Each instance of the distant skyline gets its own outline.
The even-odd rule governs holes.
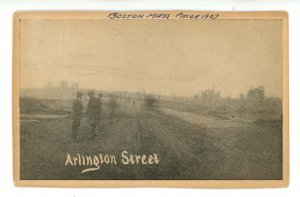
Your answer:
[[[32,90],[44,90],[48,88],[59,89],[63,87],[63,88],[67,88],[72,89],[72,88],[77,89],[80,91],[85,90],[83,91],[88,91],[92,90],[96,92],[122,92],[126,92],[133,93],[138,92],[142,93],[142,91],[138,91],[118,90],[107,90],[91,88],[83,88],[76,82],[70,82],[66,81],[54,82],[50,81],[44,86],[36,88],[21,88],[21,91]],[[252,86],[243,92],[241,92],[237,95],[233,96],[223,96],[222,94],[222,90],[219,89],[214,86],[212,87],[208,87],[204,89],[200,90],[192,95],[177,95],[173,92],[168,94],[168,93],[147,92],[144,93],[149,94],[155,94],[163,96],[172,96],[189,97],[193,97],[198,94],[199,95],[201,95],[202,91],[213,90],[217,93],[220,93],[221,98],[228,98],[226,97],[233,98],[239,98],[242,93],[245,97],[249,93],[247,92],[253,89],[259,88],[262,86],[258,86],[254,87]],[[267,97],[277,97],[275,96],[270,96],[266,94],[264,95]],[[265,88],[263,92],[266,92]],[[76,93],[75,91],[74,94]]]
[[[264,86],[266,95],[282,98],[282,44],[281,20],[219,20],[215,21],[171,20],[70,20],[61,21],[22,20],[20,28],[21,33],[20,80],[20,88],[40,88],[46,86],[48,82],[52,81],[54,85],[60,81],[77,82],[81,88],[94,89],[100,89],[106,91],[144,91],[167,95],[174,94],[181,96],[191,96],[203,90],[214,87],[221,92],[222,96],[238,97],[240,93],[245,93],[252,87]]]

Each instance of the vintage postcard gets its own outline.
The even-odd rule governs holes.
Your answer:
[[[14,17],[13,84],[14,181],[17,186],[67,187],[175,187],[198,188],[244,188],[287,187],[289,177],[288,47],[288,17],[286,12],[204,12],[176,11],[116,12],[17,12]]]

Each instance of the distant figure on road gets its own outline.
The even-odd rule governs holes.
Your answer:
[[[116,100],[114,95],[110,95],[109,104],[109,116],[110,124],[113,124],[113,119],[114,119],[117,106]]]
[[[83,95],[82,92],[77,92],[76,97],[77,98],[73,101],[72,116],[73,123],[72,124],[72,134],[71,136],[73,140],[75,140],[77,139],[77,135],[79,130],[79,127],[81,122],[83,107],[81,101]]]
[[[87,118],[89,125],[90,123],[92,134],[91,139],[94,139],[96,136],[96,128],[98,124],[99,120],[99,109],[100,107],[98,99],[93,95],[95,95],[94,91],[89,91],[88,96],[89,96],[89,100],[87,108]]]

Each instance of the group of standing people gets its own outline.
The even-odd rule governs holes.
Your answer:
[[[102,97],[102,93],[98,94],[98,97],[95,97],[95,93],[94,91],[90,91],[88,92],[89,100],[87,107],[87,120],[91,128],[91,139],[95,139],[96,135],[96,131],[97,127],[99,124],[102,112],[102,103],[101,99]],[[83,109],[82,101],[83,93],[81,92],[77,92],[76,97],[76,98],[73,102],[73,108],[72,121],[73,119],[72,128],[72,139],[77,141],[77,137],[81,121]]]

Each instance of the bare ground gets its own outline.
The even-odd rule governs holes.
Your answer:
[[[280,121],[273,124],[254,125],[245,127],[225,128],[204,128],[172,116],[167,115],[158,111],[127,111],[121,110],[116,116],[113,124],[109,124],[108,116],[104,115],[100,127],[97,132],[97,136],[94,140],[90,140],[90,129],[84,117],[80,127],[79,138],[78,142],[73,142],[70,138],[72,120],[68,118],[50,119],[42,119],[38,121],[27,121],[21,122],[21,179],[28,180],[74,180],[81,179],[85,180],[118,179],[161,179],[189,179],[212,180],[235,180],[252,179],[261,180],[282,179],[282,139],[282,131]],[[135,154],[147,154],[158,153],[160,161],[158,165],[122,165],[120,161],[117,165],[104,165],[97,171],[79,174],[84,167],[65,166],[66,157],[68,153],[73,154],[91,155],[104,154],[115,154],[118,160],[123,150]]]

